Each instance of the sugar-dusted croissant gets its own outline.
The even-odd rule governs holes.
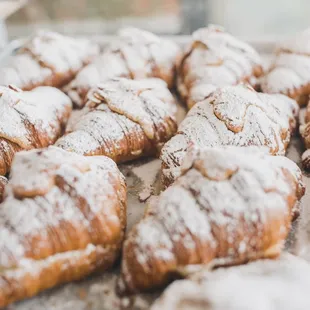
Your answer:
[[[3,176],[0,176],[0,202],[4,201],[3,200],[3,198],[5,187],[7,183],[7,178]]]
[[[213,91],[218,87],[233,85],[243,82],[251,83],[253,86],[256,82],[256,80],[263,72],[262,65],[262,61],[259,55],[251,46],[227,33],[220,27],[212,25],[208,27],[199,29],[193,33],[191,42],[184,53],[178,69],[177,87],[181,96],[187,103],[189,109],[196,103],[204,99]]]
[[[301,124],[299,128],[300,133],[302,138],[303,139],[306,150],[302,155],[302,162],[303,166],[306,170],[310,170],[310,100],[305,110],[304,120],[301,120]]]
[[[260,79],[259,84],[262,91],[268,93],[282,93],[296,100],[302,105],[307,103],[310,92],[310,48],[308,43],[310,39],[310,28],[281,43],[278,47],[275,54],[275,59],[265,76]]]
[[[283,156],[274,156],[253,150],[239,147],[227,147],[225,148],[209,148],[192,152],[184,163],[182,176],[156,199],[150,203],[144,217],[132,230],[124,242],[119,289],[121,293],[129,293],[161,287],[190,265],[234,265],[261,258],[276,258],[280,253],[289,230],[294,207],[304,193],[304,189],[301,179],[301,172],[295,163]]]
[[[190,279],[177,281],[170,285],[160,298],[153,305],[150,310],[178,310],[182,309],[193,310],[243,310],[247,309],[256,310],[291,310],[295,309],[302,310],[306,310],[310,309],[310,302],[308,288],[310,285],[310,265],[304,260],[298,257],[288,254],[283,254],[278,260],[262,260],[242,266],[227,268],[221,268],[212,272],[203,270],[191,276]]]
[[[0,85],[6,85],[13,84],[24,90],[30,90],[38,86],[51,86],[60,88],[70,82],[81,69],[98,55],[100,51],[98,45],[86,39],[78,39],[51,32],[40,31],[32,37],[24,45],[12,59],[8,66],[0,69]]]
[[[76,107],[82,107],[85,103],[84,99],[90,88],[97,86],[98,83],[104,82],[111,78],[118,77],[124,77],[132,79],[139,79],[153,77],[160,78],[166,81],[170,89],[174,83],[175,65],[181,50],[176,44],[169,40],[161,38],[149,32],[134,28],[123,28],[119,33],[117,41],[110,44],[106,50],[92,63],[83,69],[69,85],[64,89],[71,98]]]
[[[228,86],[221,89],[218,89],[203,101],[196,104],[189,112],[183,122],[179,125],[178,132],[171,140],[166,143],[161,152],[163,183],[168,186],[179,175],[180,169],[179,167],[187,150],[189,145],[193,144],[199,147],[210,146],[228,145],[243,146],[265,146],[272,155],[284,155],[288,144],[290,140],[291,131],[296,125],[295,117],[297,116],[298,106],[295,101],[283,95],[270,95],[255,92],[253,89],[244,85],[238,85],[236,86]]]
[[[66,95],[56,88],[48,87],[39,87],[31,91],[22,91],[12,86],[6,87],[0,86],[0,175],[6,175],[9,171],[14,154],[19,151],[45,147],[55,142],[63,132],[71,111],[71,101]]]
[[[104,155],[110,157],[117,163],[132,160],[140,157],[154,155],[158,154],[162,146],[176,131],[176,122],[174,116],[176,108],[175,102],[164,81],[157,79],[133,80],[121,78],[115,78],[91,90],[88,95],[88,102],[77,118],[71,122],[66,134],[57,141],[56,145],[66,150],[89,156],[94,155]]]
[[[106,157],[84,157],[52,146],[48,148],[18,153],[14,159],[4,201],[1,205],[0,214],[0,308],[15,301],[33,296],[41,291],[66,282],[78,280],[95,271],[102,271],[110,267],[115,261],[119,254],[126,224],[126,188],[124,178],[113,161]]]

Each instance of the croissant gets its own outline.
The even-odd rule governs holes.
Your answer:
[[[123,77],[133,79],[139,79],[153,77],[160,78],[166,81],[169,87],[172,88],[174,84],[175,65],[181,50],[178,45],[167,39],[160,38],[153,34],[142,30],[130,27],[121,30],[118,34],[118,40],[110,44],[106,50],[92,63],[84,68],[76,77],[65,89],[67,93],[71,98],[76,107],[81,108],[85,103],[85,98],[88,91],[99,83],[104,82],[115,77]]]
[[[307,103],[310,92],[310,56],[309,58],[310,51],[308,43],[310,37],[310,28],[281,43],[278,47],[275,53],[275,60],[266,74],[260,79],[259,84],[262,91],[266,93],[282,93],[296,100],[301,105]]]
[[[301,172],[295,163],[283,156],[271,156],[262,152],[236,147],[218,148],[214,147],[191,152],[184,163],[182,175],[154,201],[150,203],[144,217],[131,231],[124,242],[121,269],[121,275],[118,285],[119,293],[132,293],[161,287],[181,273],[190,265],[234,265],[261,258],[273,258],[280,254],[289,231],[295,205],[304,193]]]
[[[259,310],[263,309],[284,310],[290,310],[294,309],[305,310],[310,309],[310,304],[308,288],[310,284],[310,268],[308,263],[302,259],[294,256],[287,253],[276,260],[266,260],[254,262],[241,266],[230,268],[221,268],[212,272],[202,271],[190,277],[190,279],[177,281],[170,285],[160,298],[153,305],[150,310],[176,310],[183,309],[200,310],[204,309],[209,310],[237,310],[244,309]]]
[[[67,152],[53,146],[48,148],[19,153],[15,156],[9,182],[6,188],[6,195],[0,209],[0,308],[18,300],[30,297],[44,290],[63,283],[80,279],[95,271],[102,271],[112,266],[119,254],[126,224],[126,188],[124,178],[113,161],[106,157],[85,157],[72,153]]]
[[[62,133],[69,117],[71,110],[71,101],[66,95],[56,88],[48,87],[39,87],[31,91],[23,91],[13,86],[6,87],[0,86],[0,175],[4,175],[9,172],[13,157],[18,151],[44,147],[54,143]]]
[[[8,66],[0,69],[0,85],[6,85],[13,84],[24,90],[30,90],[38,86],[51,86],[61,88],[72,80],[78,72],[96,56],[99,55],[100,50],[98,45],[85,39],[76,39],[52,32],[40,31],[28,40],[12,59]]]
[[[178,73],[177,84],[180,95],[187,104],[189,109],[196,103],[203,100],[218,87],[222,87],[237,84],[241,82],[246,82],[255,85],[257,78],[263,74],[262,61],[258,53],[247,43],[243,42],[224,31],[224,29],[218,26],[213,25],[198,30],[193,33],[191,42],[185,51],[178,67]]]
[[[89,156],[94,155],[104,155],[110,157],[117,163],[131,160],[144,156],[156,155],[162,146],[176,131],[176,122],[174,116],[176,109],[174,98],[162,80],[154,79],[147,79],[138,81],[121,78],[116,78],[100,85],[89,92],[86,105],[75,119],[70,124],[65,135],[56,142],[56,145],[66,150]]]
[[[211,95],[201,102],[197,103],[189,112],[184,120],[179,126],[177,134],[169,141],[166,143],[161,152],[163,184],[168,185],[176,179],[180,172],[180,166],[189,145],[194,145],[199,147],[210,146],[228,145],[243,146],[265,146],[272,155],[284,155],[288,144],[290,140],[291,132],[296,126],[296,117],[299,109],[295,101],[283,95],[270,95],[255,92],[252,88],[244,85],[238,85],[236,86],[228,86],[214,91]]]

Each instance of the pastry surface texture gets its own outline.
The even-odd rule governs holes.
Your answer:
[[[3,200],[4,193],[5,187],[8,181],[6,177],[2,176],[0,176],[0,202],[4,201]]]
[[[261,151],[235,147],[209,148],[201,150],[191,150],[182,167],[182,175],[167,189],[149,203],[144,217],[129,233],[124,243],[119,290],[123,293],[132,293],[162,287],[192,265],[223,266],[241,264],[252,260],[277,257],[281,252],[295,213],[295,208],[304,193],[301,171],[295,163],[283,156],[272,156]]]
[[[160,298],[154,304],[150,310],[177,310],[181,309],[202,310],[241,310],[249,309],[254,310],[269,309],[276,310],[291,309],[308,310],[310,306],[307,289],[310,284],[310,267],[308,263],[302,259],[289,254],[283,254],[278,260],[268,260],[253,262],[244,266],[229,268],[222,268],[212,272],[202,271],[191,277],[191,279],[177,281],[170,285]]]
[[[112,78],[119,77],[123,77],[131,79],[158,78],[162,79],[167,83],[169,88],[174,87],[175,67],[180,51],[178,45],[171,41],[157,36],[149,32],[134,28],[129,27],[120,30],[116,41],[110,44],[104,52],[92,63],[85,67],[65,89],[65,90],[71,98],[76,107],[81,108],[85,103],[85,98],[88,91],[99,83],[105,82]]]
[[[178,67],[177,84],[180,95],[187,104],[189,109],[196,103],[203,100],[213,91],[217,88],[231,85],[235,85],[242,82],[250,84],[254,86],[258,77],[263,74],[262,60],[257,52],[248,44],[234,37],[218,26],[211,26],[197,30],[193,33],[191,42],[185,51]]]
[[[8,173],[15,153],[19,151],[45,147],[55,142],[63,132],[69,117],[72,107],[71,99],[56,88],[48,87],[39,87],[31,91],[23,91],[12,86],[6,87],[0,86],[0,175],[4,175]]]
[[[177,127],[175,118],[176,104],[173,96],[168,89],[166,84],[163,80],[155,79],[133,80],[122,78],[116,78],[105,83],[100,84],[89,92],[87,96],[88,99],[86,105],[68,126],[66,134],[57,141],[56,145],[66,150],[89,156],[98,155],[104,155],[112,158],[115,162],[119,163],[146,156],[157,155],[165,142],[169,140],[176,131]]]
[[[302,164],[305,169],[309,171],[310,167],[310,100],[305,110],[305,114],[300,113],[300,122],[299,131],[305,146],[306,150],[302,155],[301,160],[302,158]]]
[[[296,128],[296,119],[299,109],[295,101],[283,95],[273,95],[258,93],[248,86],[242,85],[229,86],[216,90],[204,100],[196,104],[189,112],[178,128],[177,134],[165,144],[161,152],[163,182],[168,185],[176,179],[180,173],[180,166],[188,148],[191,144],[198,147],[212,147],[224,145],[231,145],[244,147],[251,146],[264,147],[273,155],[284,155],[291,136],[291,132]]]
[[[262,77],[259,82],[261,90],[266,93],[282,93],[296,100],[302,105],[308,102],[308,97],[310,94],[310,47],[309,43],[310,37],[310,28],[281,43],[278,46],[275,53],[275,59],[265,76]]]
[[[0,85],[6,86],[13,84],[24,90],[30,90],[39,86],[50,86],[60,88],[70,82],[81,69],[98,55],[100,51],[98,45],[86,39],[81,39],[73,38],[56,33],[47,31],[40,31],[29,39],[19,51],[14,55],[9,63],[6,67],[0,69]]]
[[[52,146],[45,149],[33,150],[16,154],[12,167],[10,178],[5,190],[5,198],[0,210],[0,308],[15,301],[33,296],[42,291],[60,284],[80,279],[97,270],[103,271],[112,266],[119,254],[126,224],[126,187],[124,178],[113,161],[106,157],[84,157]]]

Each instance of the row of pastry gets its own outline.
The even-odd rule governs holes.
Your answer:
[[[217,27],[212,26],[195,32],[189,45],[183,51],[174,43],[143,31],[131,28],[121,31],[118,39],[101,52],[97,45],[86,40],[73,39],[52,33],[40,33],[24,45],[13,58],[9,66],[0,70],[1,87],[0,92],[0,171],[2,175],[10,174],[0,209],[0,307],[27,297],[59,284],[80,279],[95,271],[105,270],[114,264],[122,249],[121,275],[118,290],[123,293],[132,293],[162,287],[185,272],[190,265],[222,266],[239,264],[262,258],[274,258],[280,255],[292,221],[298,216],[299,201],[304,193],[301,172],[295,164],[285,157],[268,155],[284,155],[297,123],[298,106],[294,99],[302,102],[308,87],[293,92],[287,88],[276,89],[272,84],[282,67],[277,62],[264,77],[259,55],[249,45],[238,40]],[[126,216],[126,184],[115,163],[161,154],[163,183],[168,188],[149,203],[144,217],[125,238]],[[176,100],[169,90],[175,86],[190,110],[181,124],[177,126],[175,118]],[[284,93],[289,96],[259,93],[254,90],[259,84],[261,89]],[[282,48],[278,57],[285,53],[295,55],[293,51]],[[79,110],[72,113],[72,103]],[[303,53],[296,51],[296,58]]]

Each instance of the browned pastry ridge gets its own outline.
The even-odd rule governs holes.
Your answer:
[[[105,83],[100,84],[89,92],[86,106],[79,112],[79,115],[70,121],[66,134],[57,141],[56,145],[66,150],[89,156],[96,155],[104,155],[110,157],[117,163],[127,161],[145,156],[158,155],[162,146],[176,131],[177,126],[174,116],[176,110],[176,106],[174,98],[166,86],[164,81],[157,79],[133,80],[121,78],[116,78]]]
[[[310,100],[305,110],[305,113],[304,120],[301,120],[301,124],[302,123],[299,128],[299,131],[304,142],[304,143],[306,150],[302,155],[302,162],[303,166],[306,170],[310,170]]]
[[[48,148],[17,153],[14,159],[9,182],[6,188],[6,195],[0,209],[0,308],[18,300],[30,297],[44,290],[66,282],[78,280],[95,271],[102,271],[112,266],[119,254],[126,226],[126,187],[123,175],[119,171],[115,163],[107,157],[84,157],[52,146]]]
[[[180,53],[180,49],[177,44],[169,40],[157,36],[149,32],[130,27],[119,31],[117,41],[110,44],[104,52],[92,63],[85,67],[65,89],[67,93],[71,98],[75,106],[81,108],[85,103],[85,99],[87,92],[98,84],[115,77],[123,77],[133,79],[141,79],[153,77],[162,79],[167,83],[169,88],[172,88],[174,84],[175,66]]]
[[[6,177],[2,176],[0,176],[0,202],[4,201],[3,200],[4,193],[5,187],[8,181]]]
[[[6,67],[0,69],[0,85],[8,85],[13,84],[24,90],[30,90],[38,86],[51,86],[60,88],[69,83],[82,68],[93,60],[100,52],[98,45],[86,39],[79,39],[73,38],[52,32],[40,31],[28,40],[17,53]]]
[[[144,217],[131,231],[124,242],[121,269],[121,276],[118,287],[121,293],[133,293],[161,287],[193,265],[222,266],[239,264],[256,259],[277,257],[281,252],[290,227],[295,205],[304,193],[301,172],[297,165],[284,156],[274,156],[246,148],[234,147],[218,148],[214,147],[192,152],[184,163],[182,175],[155,200],[150,203]]]
[[[228,145],[243,146],[252,146],[265,147],[272,155],[284,155],[287,147],[290,140],[291,132],[296,126],[296,118],[299,108],[295,101],[283,95],[270,95],[256,92],[250,87],[242,85],[219,88],[211,94],[204,100],[196,104],[189,112],[186,117],[179,126],[177,134],[164,145],[161,152],[163,182],[166,186],[172,183],[178,176],[180,172],[180,166],[190,144],[199,147]]]
[[[203,270],[191,275],[189,279],[176,281],[170,285],[158,300],[152,305],[151,310],[219,310],[238,310],[243,309],[260,310],[264,309],[283,310],[290,310],[294,309],[305,310],[310,309],[310,302],[308,288],[310,284],[310,266],[307,261],[284,252],[277,260],[262,260],[250,263],[246,265],[229,268],[221,268],[211,272]]]
[[[45,147],[55,142],[63,132],[72,108],[70,99],[58,89],[50,87],[39,87],[31,91],[22,91],[12,86],[8,87],[0,86],[0,175],[4,175],[8,173],[15,153],[19,151]]]
[[[301,105],[308,103],[308,97],[310,94],[310,48],[308,43],[310,39],[310,28],[279,44],[275,53],[275,59],[265,76],[260,79],[259,84],[262,91],[268,93],[282,93],[296,100]]]
[[[254,86],[258,77],[263,74],[262,61],[258,53],[249,45],[232,36],[219,26],[210,25],[209,27],[199,29],[193,33],[191,42],[185,51],[178,67],[178,73],[177,82],[178,90],[181,96],[187,104],[189,109],[196,103],[204,99],[213,91],[218,87],[222,87],[230,85],[235,85],[241,82],[249,83]]]

